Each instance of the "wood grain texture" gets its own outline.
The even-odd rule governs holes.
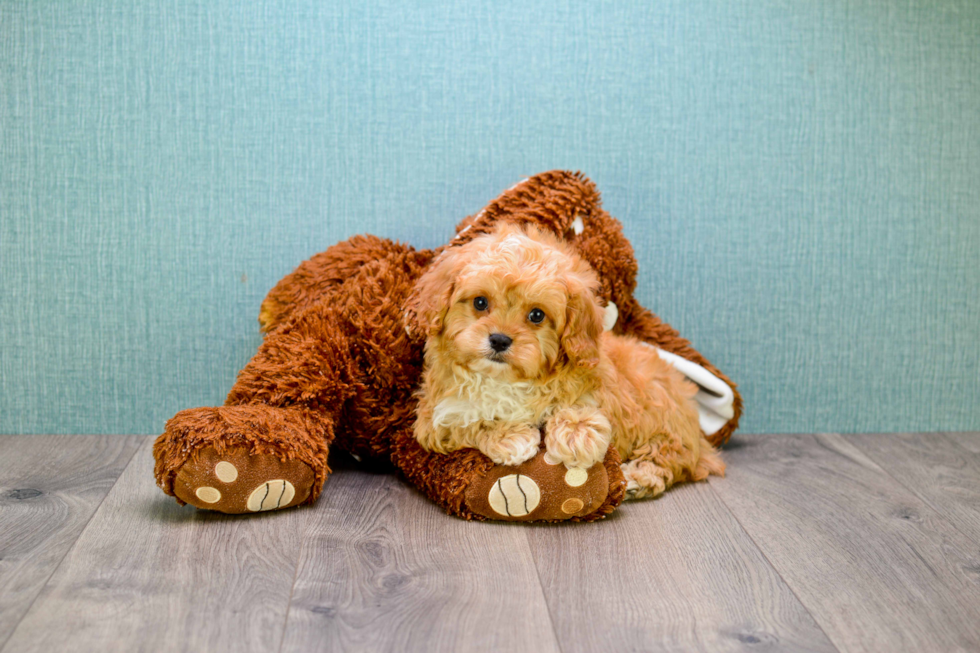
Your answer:
[[[946,433],[942,434],[963,448],[974,453],[980,454],[980,432],[962,432]]]
[[[0,649],[48,579],[90,519],[140,444],[141,438],[133,436],[0,436],[0,584]]]
[[[980,549],[928,505],[888,475],[875,461],[839,435],[742,436],[737,444],[725,450],[730,473],[726,482],[713,485],[723,500],[835,644],[843,651],[938,651],[977,650],[980,644]]]
[[[896,434],[850,435],[844,437],[873,458],[889,475],[943,516],[960,531],[975,542],[980,542],[980,454],[965,450],[941,433],[924,434]]]
[[[611,518],[595,524],[540,526],[465,522],[447,516],[397,477],[339,468],[315,507],[236,518],[178,506],[152,484],[151,438],[0,436],[0,624],[10,636],[2,651],[427,650],[585,651],[590,650],[681,650],[954,651],[980,648],[980,552],[977,522],[978,455],[961,445],[962,435],[897,435],[874,436],[742,436],[725,450],[729,478],[675,488],[659,500],[628,503]]]
[[[448,516],[398,478],[345,469],[332,477],[304,540],[302,557],[293,594],[282,651],[473,651],[546,652],[558,649],[526,537],[526,525],[467,522]]]
[[[679,486],[656,500],[627,503],[609,519],[594,524],[542,526],[528,532],[562,651],[722,651],[779,650],[832,651],[836,649],[707,484]]]
[[[246,516],[228,516],[176,505],[173,499],[162,494],[153,482],[151,448],[152,438],[147,438],[86,528],[10,638],[3,653],[14,651],[270,651],[279,647],[304,526],[313,513],[310,508]]]

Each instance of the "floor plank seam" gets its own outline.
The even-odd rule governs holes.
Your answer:
[[[759,544],[748,529],[747,530],[736,513],[730,508],[722,495],[713,487],[710,481],[708,486],[738,525],[738,526],[759,552],[763,558],[801,606],[811,618],[816,626],[824,635],[833,647],[841,653],[846,653],[840,646],[829,634],[807,605],[801,598],[795,589],[784,576],[780,569],[778,568]]]
[[[525,540],[534,566],[536,579],[537,577],[540,592],[545,605],[553,635],[556,645],[560,653],[565,653],[557,630],[555,621],[547,595],[545,591],[537,558],[534,554],[534,549],[531,544],[530,538],[527,530],[525,528],[524,532]]]
[[[304,558],[303,554],[306,547],[306,537],[301,544],[295,563],[294,574],[287,603],[280,642],[277,651],[281,653],[283,649],[288,628],[290,612],[291,612],[292,602],[298,578],[300,567]]]
[[[876,464],[883,474],[921,501],[935,514],[935,516],[948,524],[956,531],[965,537],[969,540],[973,539],[972,535],[963,531],[955,521],[949,518],[944,514],[930,501],[928,497],[922,494],[915,488],[907,484],[891,473],[889,469],[874,458],[874,455],[849,436],[842,435],[842,437],[859,450]],[[953,439],[946,438],[954,447],[962,449]],[[941,432],[933,435],[944,436]],[[962,450],[967,453],[973,453],[964,449]]]
[[[138,453],[143,449],[144,445],[140,444],[136,447],[131,455],[99,502],[98,506],[92,512],[85,524],[79,531],[75,540],[65,551],[41,586],[41,590],[34,596],[14,628],[0,645],[0,653],[6,653],[6,647],[23,622],[30,613],[38,599],[43,593],[45,588],[60,568],[64,561],[75,548],[78,542],[102,507],[106,499],[124,473],[132,463]],[[126,436],[132,438],[136,438],[141,436]]]

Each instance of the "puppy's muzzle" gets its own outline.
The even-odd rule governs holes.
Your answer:
[[[509,336],[501,333],[494,333],[489,336],[488,339],[491,349],[498,354],[505,352],[509,348],[513,341]]]

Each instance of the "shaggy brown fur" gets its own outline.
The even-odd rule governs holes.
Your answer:
[[[449,512],[468,519],[485,519],[467,503],[467,489],[475,484],[485,488],[494,463],[475,450],[467,449],[444,455],[425,451],[416,441],[412,428],[417,400],[412,396],[420,380],[425,332],[414,309],[420,298],[411,294],[417,280],[440,251],[469,241],[475,235],[491,232],[501,222],[532,224],[569,242],[597,273],[601,301],[617,303],[620,317],[613,332],[631,335],[699,364],[730,385],[736,387],[674,331],[635,301],[636,261],[619,223],[601,209],[595,185],[578,173],[555,171],[533,177],[502,194],[481,212],[462,221],[452,242],[432,252],[370,236],[357,236],[307,260],[275,286],[261,306],[260,323],[266,337],[254,358],[244,367],[223,407],[187,409],[170,419],[154,447],[156,480],[165,493],[203,508],[222,510],[221,503],[208,503],[191,494],[175,495],[175,481],[185,464],[200,460],[206,450],[249,455],[274,455],[284,462],[299,461],[310,468],[313,478],[305,504],[318,498],[329,470],[326,453],[334,445],[357,456],[390,460],[411,482]],[[621,503],[626,489],[618,453],[611,447],[600,470],[606,474],[610,492],[594,512],[571,519],[587,521],[603,517]],[[710,439],[714,445],[726,441],[737,425],[742,403],[736,392],[735,417]],[[198,481],[225,493],[223,482],[203,472]],[[585,230],[578,235],[571,226],[580,217]],[[284,471],[279,478],[302,484]],[[307,490],[297,486],[297,496]]]

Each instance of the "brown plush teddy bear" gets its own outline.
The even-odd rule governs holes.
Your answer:
[[[595,185],[579,173],[554,171],[534,176],[509,189],[480,212],[460,222],[455,238],[441,249],[424,250],[372,236],[356,236],[309,259],[278,283],[263,302],[259,319],[265,338],[256,355],[241,371],[223,406],[183,410],[170,420],[154,447],[156,481],[164,492],[199,508],[245,514],[315,502],[330,471],[327,462],[329,449],[336,446],[359,459],[390,461],[407,479],[452,514],[468,519],[591,521],[611,513],[624,498],[625,484],[615,448],[586,474],[548,463],[543,453],[517,467],[497,466],[474,448],[443,455],[424,450],[413,436],[415,392],[421,373],[425,333],[414,310],[413,290],[417,279],[444,248],[458,246],[504,222],[535,225],[567,240],[598,273],[607,329],[636,337],[660,349],[660,354],[699,386],[697,397],[702,429],[712,444],[725,443],[737,426],[742,404],[734,384],[668,326],[634,300],[637,263],[619,222],[602,210]]]

